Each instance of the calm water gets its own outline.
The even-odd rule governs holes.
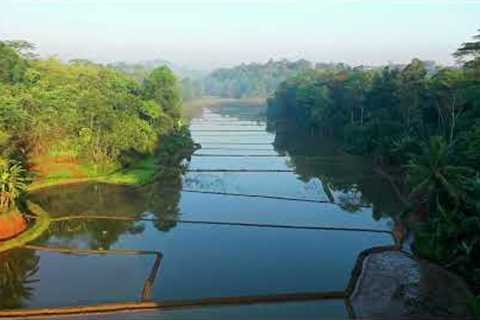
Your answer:
[[[33,198],[56,218],[71,216],[102,216],[102,219],[79,219],[53,222],[47,233],[33,243],[38,246],[103,250],[133,249],[157,252],[163,256],[149,298],[157,301],[215,297],[334,291],[344,291],[357,256],[362,250],[375,246],[390,244],[394,241],[390,234],[349,230],[311,230],[274,227],[279,226],[300,226],[333,227],[391,231],[393,223],[390,216],[398,212],[398,206],[388,185],[375,176],[366,160],[345,155],[325,141],[309,141],[289,135],[267,133],[262,107],[226,107],[206,110],[191,122],[192,137],[203,146],[192,157],[185,175],[172,182],[159,181],[151,186],[139,188],[101,184],[85,184],[53,188],[36,193]],[[108,302],[140,301],[145,280],[150,274],[156,258],[155,254],[132,255],[116,254],[70,254],[23,248],[0,255],[0,307],[4,309],[84,305]],[[322,316],[331,319],[348,318],[344,302],[340,300],[326,301],[210,308],[107,316],[113,319],[151,318],[178,319],[313,319]],[[132,221],[117,220],[120,218],[132,217]]]

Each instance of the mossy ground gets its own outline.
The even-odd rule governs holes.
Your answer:
[[[71,182],[92,181],[96,181],[115,184],[142,185],[149,183],[153,180],[159,168],[153,156],[138,161],[126,169],[119,169],[113,166],[108,168],[98,168],[90,164],[86,164],[73,160],[62,160],[47,158],[36,159],[34,168],[35,176],[34,182],[29,187],[30,191],[36,189]],[[44,163],[38,163],[38,161],[44,161]]]

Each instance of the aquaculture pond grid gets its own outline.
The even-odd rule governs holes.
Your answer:
[[[137,310],[148,310],[229,305],[247,305],[259,303],[282,303],[300,301],[335,300],[344,300],[347,296],[347,290],[337,291],[305,292],[288,292],[259,295],[226,296],[195,299],[171,300],[159,300],[152,296],[152,290],[158,277],[161,277],[161,267],[163,256],[161,251],[129,249],[102,249],[96,250],[75,248],[33,245],[26,245],[26,249],[60,254],[79,255],[113,255],[136,256],[150,256],[155,257],[150,270],[139,290],[138,300],[121,302],[51,308],[24,309],[0,311],[0,317],[19,317],[23,318],[43,316],[52,316],[95,313],[106,313]],[[207,109],[202,119],[193,120],[192,126],[201,129],[192,129],[192,135],[193,139],[213,136],[220,137],[231,134],[241,139],[229,142],[219,140],[209,143],[203,143],[202,148],[193,155],[191,165],[197,158],[227,158],[234,159],[251,158],[268,159],[280,158],[288,160],[288,156],[279,154],[274,151],[272,143],[256,142],[249,141],[255,133],[259,133],[261,139],[265,137],[265,125],[258,122],[237,120],[234,116],[226,118]],[[143,221],[155,223],[169,222],[183,224],[232,226],[246,228],[257,228],[328,231],[341,232],[360,232],[386,234],[392,237],[392,241],[396,242],[394,234],[388,229],[331,226],[327,225],[310,225],[275,223],[256,223],[240,221],[223,221],[177,218],[154,218],[147,216],[127,217],[108,215],[66,216],[52,219],[52,223],[75,220],[138,221]],[[325,205],[340,206],[333,198],[322,200],[263,194],[226,192],[220,192],[197,189],[192,189],[183,187],[182,192],[189,193],[246,198],[258,198],[278,201],[280,207],[282,202],[306,202]],[[186,170],[187,173],[256,173],[295,174],[295,169],[239,168],[205,167],[199,168],[191,167]],[[203,150],[236,151],[236,154],[220,153],[198,153]],[[250,126],[256,129],[228,129],[229,126],[237,127]],[[212,124],[221,128],[211,129]],[[360,205],[360,207],[369,208],[369,205]],[[262,148],[252,148],[252,146],[262,146]],[[265,154],[260,152],[271,152],[274,154]]]

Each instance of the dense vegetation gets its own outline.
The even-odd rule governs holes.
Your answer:
[[[159,66],[169,66],[180,79],[181,94],[184,101],[190,101],[201,97],[210,96],[226,98],[243,98],[266,97],[272,94],[277,86],[283,81],[290,77],[298,74],[304,71],[311,69],[311,63],[305,60],[301,60],[294,62],[283,60],[278,61],[270,60],[266,63],[262,64],[258,63],[244,64],[229,68],[224,68],[216,69],[208,74],[202,72],[176,66],[164,60],[156,60],[133,64],[122,62],[114,63],[107,66],[113,69],[120,71],[129,75],[138,82],[142,82],[153,69]],[[322,64],[322,68],[333,68],[334,65],[326,64]]]
[[[279,125],[285,120],[315,136],[330,136],[340,139],[351,152],[371,154],[381,167],[394,166],[404,169],[402,173],[409,188],[409,214],[422,222],[416,229],[415,249],[419,254],[441,263],[462,274],[478,289],[480,285],[480,49],[480,34],[471,42],[465,43],[454,55],[463,61],[462,68],[450,67],[432,68],[416,58],[405,66],[392,66],[380,68],[350,67],[342,64],[333,69],[317,68],[308,70],[283,82],[269,101],[268,117]]]
[[[171,63],[165,60],[159,59],[148,61],[137,63],[118,62],[109,64],[108,67],[121,72],[127,74],[140,83],[155,69],[162,66],[165,66],[172,70],[180,80],[181,94],[184,101],[189,101],[200,97],[204,94],[203,89],[203,82],[202,80],[205,75],[205,72],[190,69],[190,68],[178,66]]]
[[[217,69],[206,77],[203,81],[203,95],[216,96],[230,98],[265,97],[271,95],[279,84],[286,79],[311,68],[311,64],[305,60],[300,60],[296,62],[290,62],[286,60],[276,61],[271,60],[264,64],[253,63],[251,64],[244,64],[230,68],[225,68]]]
[[[179,83],[168,67],[162,66],[154,69],[140,82],[114,69],[82,60],[75,60],[67,64],[55,59],[44,60],[32,58],[29,53],[32,46],[24,42],[0,42],[0,189],[3,203],[12,203],[3,199],[22,190],[13,188],[12,184],[20,185],[21,166],[34,173],[38,169],[61,162],[77,166],[86,176],[104,174],[134,165],[139,160],[157,154],[164,143],[170,140],[189,140],[189,134],[181,127],[180,118],[181,95]]]

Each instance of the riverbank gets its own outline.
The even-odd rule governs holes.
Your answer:
[[[101,174],[97,174],[88,167],[79,163],[69,162],[61,162],[49,167],[51,171],[39,173],[39,178],[35,179],[28,189],[30,191],[58,185],[92,181],[115,184],[132,185],[144,185],[152,182],[159,167],[154,156],[151,156],[136,162],[129,168],[115,170]]]
[[[80,183],[93,182],[105,183],[118,185],[141,186],[152,182],[155,178],[160,166],[156,161],[155,157],[152,156],[137,162],[128,169],[114,171],[109,174],[102,175],[78,176],[67,174],[61,176],[53,174],[50,178],[48,177],[36,180],[28,187],[27,192],[33,192],[45,188],[63,185],[66,186]],[[4,241],[0,241],[0,253],[15,248],[22,247],[42,235],[48,228],[50,224],[50,215],[38,205],[27,199],[23,214],[31,221],[26,230],[11,239]],[[70,172],[66,170],[73,168],[71,163],[62,167],[58,167],[65,172]],[[76,172],[79,172],[81,166],[79,165]]]
[[[66,186],[80,183],[93,182],[105,183],[118,185],[141,186],[152,182],[155,178],[160,166],[156,161],[155,157],[152,156],[137,162],[128,169],[114,171],[109,174],[102,175],[78,176],[67,174],[61,176],[55,175],[41,179],[36,180],[28,187],[27,192],[33,192],[45,188],[62,185]],[[0,253],[15,248],[22,247],[42,235],[48,228],[50,224],[50,214],[31,201],[27,199],[23,213],[31,222],[25,230],[11,239],[4,241],[0,241]],[[72,168],[72,163],[63,167],[59,166],[63,172],[70,172],[66,170]],[[79,172],[80,168],[80,164],[76,171]]]
[[[46,156],[34,158],[32,162],[33,166],[32,170],[35,174],[35,178],[33,182],[29,187],[29,191],[33,190],[57,185],[92,181],[115,184],[132,185],[144,185],[153,181],[157,172],[161,166],[157,162],[156,156],[153,155],[135,162],[128,168],[99,168],[76,160],[65,156]],[[238,99],[215,97],[207,96],[184,103],[182,110],[184,118],[187,122],[205,107],[216,107],[233,105],[249,107],[265,104],[265,97],[259,97]],[[172,149],[167,152],[172,153]]]

